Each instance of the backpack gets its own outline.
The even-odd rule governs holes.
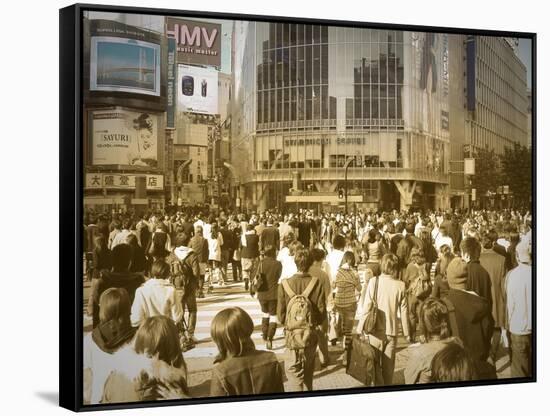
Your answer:
[[[406,268],[407,264],[409,263],[409,259],[410,253],[414,245],[413,241],[412,241],[408,234],[398,242],[396,254],[399,260],[399,265],[402,269]]]
[[[315,342],[315,333],[312,321],[312,305],[309,296],[317,283],[318,279],[313,276],[303,293],[297,294],[291,289],[287,279],[282,280],[282,285],[284,290],[290,298],[287,308],[285,323],[285,330],[286,348],[293,350],[302,350]]]
[[[425,269],[425,266],[417,266],[420,272],[411,284],[409,288],[409,292],[418,299],[423,299],[427,297],[431,294],[432,289],[432,285],[430,279],[430,278]]]
[[[195,277],[192,268],[186,260],[193,254],[190,254],[181,260],[174,254],[172,261],[170,262],[171,276],[171,281],[174,285],[177,290],[183,290],[185,293],[190,284],[194,281]]]

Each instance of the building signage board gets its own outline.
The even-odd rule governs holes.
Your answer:
[[[96,19],[90,21],[90,91],[111,91],[160,96],[161,70],[160,59],[160,33],[153,32],[112,20]]]
[[[126,189],[131,190],[136,188],[136,179],[137,175],[129,174],[93,173],[88,173],[86,176],[85,189]],[[146,174],[146,190],[164,190],[164,179],[163,175]]]
[[[221,67],[221,25],[212,23],[193,21],[168,17],[166,19],[166,33],[167,37],[175,39],[177,52],[177,63],[203,65]]]
[[[218,73],[215,69],[197,67],[186,65],[178,65],[178,107],[180,111],[207,114],[218,114]]]
[[[157,115],[143,112],[130,111],[119,108],[109,110],[91,111],[92,165],[125,165],[151,167],[157,167],[158,159],[158,153],[157,144],[159,120]]]
[[[464,174],[467,175],[475,175],[475,158],[465,158],[464,161]]]
[[[167,77],[167,128],[175,128],[176,97],[176,83],[177,85],[176,76],[177,67],[176,64],[176,41],[172,38],[168,38],[168,54]]]

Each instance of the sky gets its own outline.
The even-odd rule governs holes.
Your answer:
[[[532,47],[532,41],[529,39],[525,39],[519,38],[519,56],[521,60],[527,68],[527,84],[528,88],[532,88],[532,77],[531,79],[532,71],[531,61]]]

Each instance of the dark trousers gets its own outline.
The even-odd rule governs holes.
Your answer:
[[[196,289],[192,288],[193,289],[188,289],[182,298],[182,303],[183,311],[187,310],[189,314],[187,323],[190,336],[194,335],[197,319],[197,310],[196,293]]]
[[[313,376],[314,370],[317,344],[316,340],[312,344],[300,352],[292,350],[287,350],[287,355],[285,358],[285,370],[289,383],[289,391],[309,391],[313,390]]]
[[[329,351],[328,342],[329,344],[328,335],[328,319],[323,320],[323,324],[317,327],[318,347],[320,354],[320,359],[321,363],[325,364],[329,364]]]
[[[510,334],[511,342],[511,377],[530,377],[532,374],[532,334],[524,335],[517,335],[512,333]]]
[[[232,266],[232,270],[233,280],[236,281],[241,281],[242,279],[242,266],[240,260],[233,260],[232,258],[231,262]]]

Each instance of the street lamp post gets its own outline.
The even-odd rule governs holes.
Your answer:
[[[348,158],[344,166],[345,170],[344,185],[345,207],[345,215],[349,214],[348,213],[348,184],[347,180],[348,176],[348,169],[351,164],[355,159],[354,157],[349,157],[351,158]]]

